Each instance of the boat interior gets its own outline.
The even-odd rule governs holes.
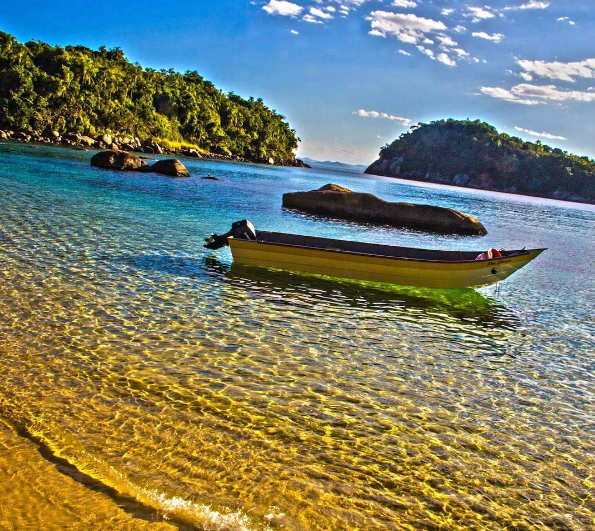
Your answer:
[[[394,258],[434,261],[446,261],[451,262],[474,261],[480,253],[486,250],[472,251],[448,251],[413,248],[358,242],[325,238],[264,231],[257,231],[256,242],[296,247],[335,251]],[[501,251],[504,258],[528,253],[528,250],[521,250]]]

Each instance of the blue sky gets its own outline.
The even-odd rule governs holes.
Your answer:
[[[509,133],[531,140],[539,140],[569,151],[595,158],[595,1],[587,0],[252,0],[145,1],[102,5],[56,0],[3,1],[0,10],[0,28],[22,40],[39,39],[53,44],[121,47],[129,59],[154,68],[195,69],[224,90],[261,98],[287,118],[302,140],[299,155],[357,163],[369,163],[376,157],[379,147],[406,131],[411,124],[442,118],[480,118]]]

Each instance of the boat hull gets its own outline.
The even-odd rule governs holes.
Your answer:
[[[327,249],[318,249],[230,238],[229,242],[234,261],[239,264],[345,278],[407,286],[434,288],[473,288],[489,285],[504,280],[541,254],[543,249],[532,250],[518,255],[491,260],[454,262],[419,260],[407,258],[395,258],[344,252]]]

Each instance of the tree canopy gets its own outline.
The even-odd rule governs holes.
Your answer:
[[[528,142],[514,136],[499,132],[489,124],[479,121],[447,119],[414,126],[392,143],[380,149],[380,159],[368,169],[368,173],[377,173],[421,180],[429,180],[495,190],[510,191],[530,195],[547,197],[585,199],[591,202],[595,201],[595,162],[587,157],[582,157],[536,142]]]
[[[206,151],[243,157],[252,160],[292,161],[299,140],[283,116],[265,106],[262,99],[245,99],[233,93],[225,94],[194,71],[180,73],[173,70],[154,70],[128,61],[120,48],[92,50],[82,46],[52,46],[43,42],[33,41],[22,44],[9,34],[0,31],[0,127],[5,129],[45,131],[50,130],[78,132],[89,135],[108,133],[191,143]]]

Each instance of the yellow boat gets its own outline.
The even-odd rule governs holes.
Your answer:
[[[499,282],[505,279],[539,256],[546,249],[539,249],[502,251],[502,258],[477,260],[482,251],[447,251],[393,246],[255,230],[250,222],[235,222],[231,231],[223,236],[214,235],[207,240],[207,247],[214,249],[229,244],[235,262],[240,264],[368,281],[429,288],[474,288]]]

